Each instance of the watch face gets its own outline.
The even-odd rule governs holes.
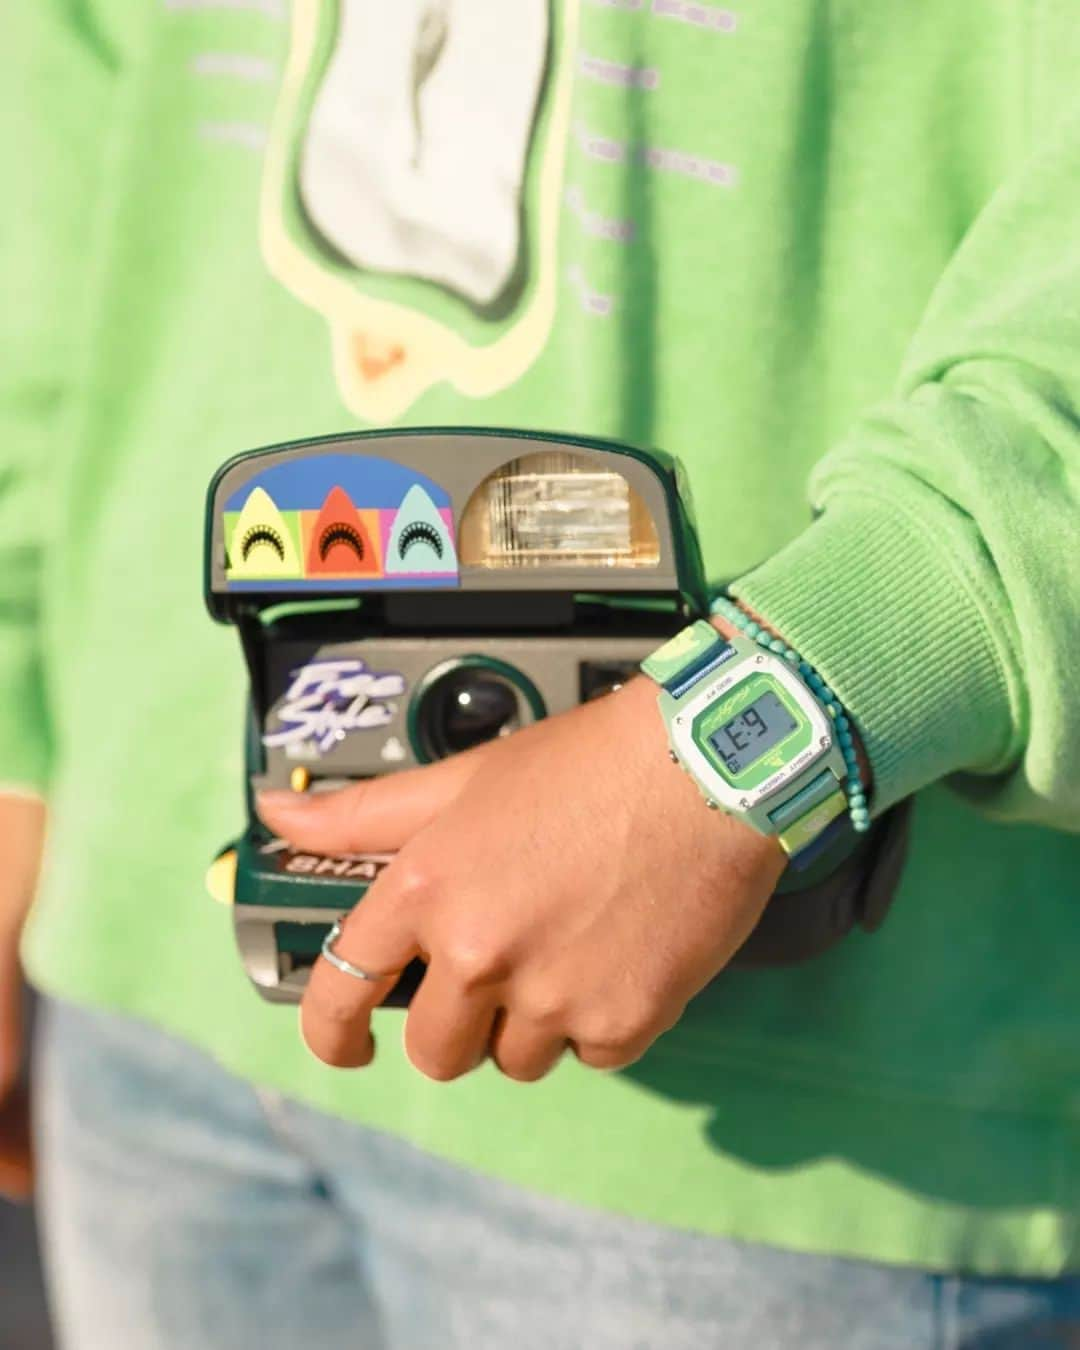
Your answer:
[[[759,787],[799,756],[812,744],[813,730],[810,719],[787,687],[774,675],[764,672],[754,672],[738,682],[722,697],[712,702],[695,717],[692,728],[693,741],[710,765],[733,790],[750,792]]]

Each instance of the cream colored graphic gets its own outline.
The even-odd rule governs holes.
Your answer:
[[[547,0],[294,0],[290,54],[268,146],[262,201],[261,242],[269,269],[293,294],[325,315],[331,328],[335,373],[350,410],[374,422],[393,420],[430,386],[445,379],[467,396],[486,397],[516,380],[539,354],[552,324],[557,292],[556,247],[580,0],[564,0],[553,37]],[[416,301],[416,282],[437,283],[458,305],[476,307],[458,327],[446,305],[423,312]],[[531,181],[528,241],[520,232],[527,169]],[[409,298],[394,296],[395,277]]]
[[[520,243],[520,202],[533,121],[543,73],[548,35],[547,0],[394,0],[351,0],[342,7],[339,41],[315,102],[302,153],[299,187],[308,215],[327,241],[358,267],[424,277],[445,285],[479,306],[494,304],[513,277]]]

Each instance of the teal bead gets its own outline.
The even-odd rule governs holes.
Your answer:
[[[744,617],[744,621],[739,625],[744,632],[749,636],[756,639],[762,630],[760,626],[756,621],[748,620]]]
[[[797,667],[799,658],[797,654],[793,649],[787,648],[783,653],[783,657],[786,662],[794,667]]]
[[[805,661],[800,661],[799,666],[799,674],[808,682],[813,672],[812,667]]]
[[[860,792],[864,790],[860,775],[856,773],[850,775],[847,781],[847,788],[849,793]]]
[[[864,806],[853,806],[851,809],[852,820],[857,823],[864,820],[869,821],[869,810]]]
[[[768,644],[770,649],[777,654],[783,654],[786,648],[786,644],[779,638],[772,638]]]
[[[853,820],[853,826],[856,832],[861,833],[865,833],[869,831],[871,824],[869,818],[862,820]]]
[[[852,791],[849,797],[849,804],[852,809],[857,808],[866,808],[866,798],[864,792],[860,791]]]
[[[849,729],[850,725],[849,719],[841,711],[836,714],[836,722],[838,729],[845,730]],[[840,705],[834,705],[839,708]]]
[[[835,697],[832,690],[822,681],[819,691],[819,695],[823,701],[828,702],[833,701]]]
[[[837,737],[841,746],[845,748],[853,747],[853,740],[849,731],[838,728]]]

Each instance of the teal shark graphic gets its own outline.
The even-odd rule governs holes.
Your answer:
[[[393,521],[384,561],[386,575],[421,574],[458,574],[458,561],[455,547],[446,524],[426,490],[416,483],[408,491]]]

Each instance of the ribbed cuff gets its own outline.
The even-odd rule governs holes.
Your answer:
[[[986,616],[951,560],[947,540],[878,499],[846,495],[832,501],[823,515],[781,552],[731,586],[732,594],[761,616],[822,674],[844,705],[862,737],[874,775],[873,808],[875,814],[928,783],[960,769],[988,773],[1007,766],[1014,739],[1009,695],[997,647]]]
[[[11,625],[0,621],[0,793],[43,795],[49,776],[50,748],[34,631],[21,625]]]

